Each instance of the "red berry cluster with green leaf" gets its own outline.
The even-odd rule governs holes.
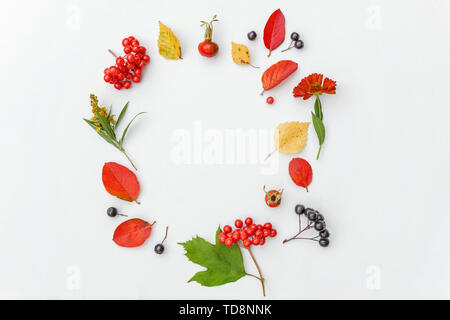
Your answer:
[[[116,64],[104,70],[104,81],[114,85],[117,90],[121,90],[123,88],[128,89],[132,86],[132,82],[139,83],[141,79],[142,71],[150,60],[150,56],[146,52],[146,48],[140,45],[139,41],[134,36],[130,36],[123,39],[122,43],[125,56],[121,56],[117,57],[110,49],[110,51],[116,58]]]
[[[276,229],[273,229],[272,225],[269,221],[263,225],[259,224],[254,224],[252,218],[249,217],[245,219],[245,227],[243,221],[239,219],[235,220],[235,225],[236,229],[233,231],[232,227],[228,225],[224,225],[223,231],[218,236],[219,241],[229,247],[233,246],[236,243],[242,242],[242,244],[246,249],[253,245],[264,245],[267,237],[275,237],[277,233]]]

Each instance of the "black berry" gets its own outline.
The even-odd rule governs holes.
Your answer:
[[[164,251],[164,246],[161,244],[157,244],[154,249],[155,253],[160,254],[162,254]]]
[[[320,238],[328,238],[330,235],[327,229],[322,230],[319,234]]]
[[[290,36],[291,40],[296,41],[299,39],[299,34],[296,32],[292,32]]]
[[[322,215],[319,213],[317,213],[316,221],[324,221],[324,219],[323,215]]]
[[[247,34],[248,39],[253,41],[254,40],[256,39],[257,35],[255,31],[252,31]]]
[[[295,48],[299,49],[303,48],[304,44],[302,40],[296,40],[294,44]]]
[[[113,217],[117,216],[118,212],[116,208],[115,207],[111,207],[107,209],[107,215],[111,217]]]
[[[295,206],[295,210],[296,214],[300,215],[305,213],[305,207],[303,205],[299,204]]]
[[[327,247],[329,244],[329,239],[323,238],[319,240],[319,245],[323,247]]]
[[[315,223],[314,226],[315,230],[320,231],[322,231],[325,227],[324,223],[319,221]]]
[[[317,212],[311,211],[308,212],[307,210],[307,216],[310,221],[316,221],[317,216],[316,213]]]

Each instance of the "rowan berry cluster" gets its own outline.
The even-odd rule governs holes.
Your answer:
[[[242,241],[242,245],[246,248],[248,248],[252,245],[264,245],[267,237],[275,237],[277,234],[276,228],[275,230],[270,222],[265,223],[264,225],[258,224],[254,224],[252,218],[247,217],[244,222],[239,219],[235,220],[235,225],[236,229],[233,231],[232,227],[228,225],[224,225],[223,231],[218,236],[219,241],[229,247],[233,246],[235,243],[239,243],[239,241]]]
[[[136,83],[140,82],[142,74],[142,70],[150,60],[150,56],[146,54],[146,48],[140,45],[139,41],[132,36],[123,39],[122,43],[125,56],[123,57],[116,57],[116,64],[104,70],[104,81],[114,85],[115,89],[121,90],[122,88],[129,89],[134,81]],[[114,55],[114,54],[111,50],[110,52]]]

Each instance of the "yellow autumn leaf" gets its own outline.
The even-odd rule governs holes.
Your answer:
[[[159,53],[166,58],[176,60],[181,58],[181,50],[179,42],[177,38],[169,28],[159,21],[160,32],[159,34],[158,43]]]
[[[232,42],[232,58],[235,63],[241,65],[250,65],[254,67],[256,67],[251,64],[250,59],[250,55],[248,47],[244,45]]]
[[[274,138],[275,150],[268,155],[266,159],[269,157],[277,150],[282,153],[289,154],[294,154],[300,152],[305,147],[306,143],[308,128],[310,123],[306,122],[286,122],[277,126],[274,133]]]
[[[275,129],[274,138],[275,147],[279,152],[287,154],[294,154],[300,152],[305,147],[306,143],[308,128],[310,123],[306,122],[287,122],[281,124]]]

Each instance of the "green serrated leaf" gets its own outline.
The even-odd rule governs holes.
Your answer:
[[[324,141],[325,137],[325,128],[323,123],[321,119],[312,112],[311,111],[313,123],[320,145],[322,145]]]
[[[136,114],[128,124],[124,131],[123,130],[122,136],[119,142],[119,144],[121,147],[123,143],[127,132],[131,124],[135,119],[135,118],[141,114],[147,113],[145,112],[141,112],[137,114]]]
[[[316,99],[314,106],[315,111],[315,115],[322,120],[323,120],[323,115],[321,102],[319,98],[319,96],[317,96]]]
[[[234,282],[246,275],[241,251],[238,245],[234,245],[229,247],[219,242],[218,235],[221,231],[220,226],[216,233],[216,240],[214,245],[199,237],[198,236],[189,241],[179,244],[183,246],[186,251],[185,254],[189,260],[206,268],[207,270],[198,272],[187,282],[195,281],[204,286],[219,286],[227,283]]]
[[[117,128],[121,120],[125,114],[129,104],[129,103],[128,101],[124,107],[123,107],[115,124],[114,128]]]

